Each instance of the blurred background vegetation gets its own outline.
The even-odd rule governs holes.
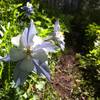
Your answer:
[[[14,88],[13,83],[13,74],[14,64],[12,63],[8,63],[0,62],[0,100],[100,100],[100,0],[37,0],[0,0],[0,55],[4,56],[5,55],[10,51],[8,50],[12,47],[10,39],[14,36],[15,36],[23,31],[25,26],[27,26],[31,18],[34,20],[37,29],[40,36],[44,37],[48,35],[53,32],[53,28],[55,20],[59,18],[61,26],[61,31],[64,32],[65,40],[65,47],[66,47],[64,52],[60,52],[56,54],[53,54],[53,58],[49,58],[50,71],[51,69],[52,82],[50,83],[44,78],[39,77],[38,75],[33,72],[30,74],[27,80],[24,85],[17,88]],[[27,17],[26,18],[25,12],[20,8],[23,7],[26,3],[27,2],[31,2],[33,6],[34,13]]]

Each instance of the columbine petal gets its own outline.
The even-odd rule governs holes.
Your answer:
[[[33,22],[33,20],[31,20],[28,30],[27,39],[29,46],[33,41],[33,36],[37,34],[37,32],[35,26]]]
[[[26,7],[25,5],[22,9],[26,10],[28,14],[29,13],[32,13],[33,12],[33,8],[31,3],[27,2]]]
[[[29,27],[30,28],[25,28],[25,29],[22,35],[21,39],[22,43],[24,46],[25,47],[27,47],[31,45],[32,43],[33,45],[33,38],[34,36],[37,32],[35,26],[33,22],[33,20],[31,20]]]
[[[37,66],[33,61],[34,66],[33,71],[37,73],[38,75],[42,75],[41,70],[38,66],[37,68]]]
[[[44,62],[48,60],[47,53],[46,54],[45,50],[41,49],[39,49],[35,51],[33,49],[33,52],[31,56],[33,57],[31,58],[38,60],[38,61],[43,63]]]
[[[58,19],[55,23],[54,28],[54,33],[58,32],[59,30],[60,32],[60,28],[59,21]]]
[[[21,44],[23,47],[27,47],[28,45],[27,39],[28,37],[27,36],[28,32],[28,28],[25,28],[21,37]]]
[[[20,48],[11,48],[10,53],[10,57],[11,61],[17,61],[22,60],[25,56],[25,55],[24,51]]]
[[[64,36],[62,32],[56,32],[56,35],[55,36],[58,40],[63,41],[64,41]]]
[[[33,41],[34,45],[33,43],[32,48],[36,47],[38,45],[42,44],[43,41],[41,37],[35,35],[33,38]]]
[[[25,80],[26,80],[29,73],[30,72],[24,71],[20,68],[20,64],[22,63],[18,63],[14,70],[14,80],[16,84],[16,86],[23,84]]]
[[[58,33],[58,36],[56,36],[56,39],[61,49],[64,51],[65,46],[64,37],[62,34]]]
[[[44,66],[43,68],[43,64],[41,67],[36,60],[33,60],[33,62],[36,68],[38,73],[41,74],[42,73],[50,82],[50,72],[47,70],[45,69],[48,69]]]
[[[64,41],[60,41],[59,44],[59,45],[62,51],[63,50],[64,52],[65,46],[65,42]]]
[[[2,31],[0,29],[0,37],[4,37],[2,36],[4,35]]]
[[[48,61],[46,61],[42,63],[36,60],[34,60],[38,62],[37,63],[45,70],[49,73],[50,73],[50,71],[48,67]],[[40,76],[41,74],[41,69],[40,71],[38,67],[34,65],[34,69],[33,70],[39,74]]]
[[[33,70],[33,66],[34,66],[32,62],[31,58],[25,58],[21,63],[20,65],[20,69],[23,71],[27,72],[31,72]]]
[[[27,2],[26,6],[22,7],[22,9],[26,11],[26,16],[30,16],[31,13],[33,13],[33,7],[31,3],[29,2]]]
[[[21,79],[19,77],[16,82],[15,88],[16,87],[18,87],[21,83]]]
[[[8,55],[4,57],[0,56],[0,61],[10,61],[10,55]]]
[[[14,37],[11,39],[11,43],[15,46],[19,47],[20,45],[20,41],[21,35],[17,35],[19,36]]]
[[[43,39],[44,41],[48,41],[53,40],[55,35],[53,34],[52,36],[48,36]]]
[[[60,32],[60,28],[59,21],[56,21],[55,24],[54,31],[54,35],[55,39],[53,40],[56,40],[61,48],[63,51],[65,46],[64,38],[64,34],[63,36],[62,32]]]
[[[48,67],[48,61],[45,61],[45,62],[41,64],[41,67],[46,71],[49,73],[50,73],[50,69]]]
[[[44,49],[47,53],[50,52],[55,52],[56,51],[58,47],[49,42],[43,42],[42,44],[38,44],[34,49],[38,49],[36,50],[40,49]]]
[[[33,5],[29,2],[27,2],[26,6],[27,4],[27,7],[31,8],[32,6]]]

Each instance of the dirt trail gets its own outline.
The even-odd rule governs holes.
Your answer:
[[[73,76],[75,73],[75,63],[76,65],[75,53],[71,50],[66,54],[61,56],[59,60],[57,67],[56,65],[56,70],[53,81],[53,86],[55,89],[59,94],[62,98],[62,100],[69,100],[67,99],[71,97],[72,87],[74,80]]]

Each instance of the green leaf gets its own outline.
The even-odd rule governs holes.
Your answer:
[[[38,82],[36,85],[36,88],[41,91],[44,87],[45,86],[45,82],[44,81],[40,81],[42,82]]]

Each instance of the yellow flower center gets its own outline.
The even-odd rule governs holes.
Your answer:
[[[24,48],[24,53],[25,51],[26,55],[30,56],[32,52],[32,49],[31,51],[30,47],[26,48]]]

